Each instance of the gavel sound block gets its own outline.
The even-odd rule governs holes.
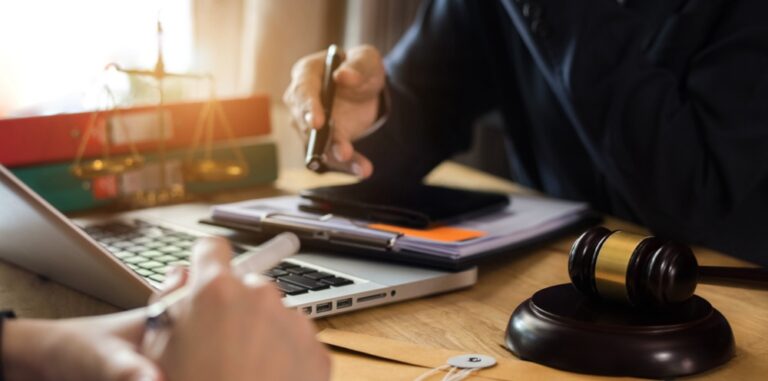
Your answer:
[[[726,319],[704,299],[696,296],[663,312],[638,310],[630,307],[608,304],[586,297],[570,284],[562,284],[538,291],[515,310],[509,322],[506,337],[506,346],[520,358],[567,371],[603,375],[655,378],[669,378],[698,373],[725,363],[734,355],[733,333]]]
[[[598,226],[582,234],[573,245],[569,258],[569,274],[573,283],[554,286],[540,290],[519,306],[511,316],[506,332],[506,347],[521,358],[564,370],[603,375],[667,378],[699,373],[727,362],[734,354],[734,341],[731,329],[725,317],[705,300],[693,294],[698,282],[722,283],[740,285],[768,284],[768,271],[761,269],[699,267],[691,250],[683,245],[623,232],[613,232]]]

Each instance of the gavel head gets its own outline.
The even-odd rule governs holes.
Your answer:
[[[569,276],[574,286],[581,292],[589,296],[623,303],[642,308],[657,308],[684,301],[692,296],[696,288],[698,267],[696,259],[689,247],[672,242],[666,242],[654,237],[648,237],[620,231],[611,231],[603,227],[595,227],[584,232],[574,243],[571,249],[569,259]]]

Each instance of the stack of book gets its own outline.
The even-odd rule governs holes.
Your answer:
[[[112,156],[129,155],[131,141],[146,161],[140,168],[116,175],[108,175],[87,180],[76,178],[71,171],[72,164],[92,113],[83,113],[28,117],[0,120],[0,163],[11,169],[13,173],[44,198],[60,210],[66,212],[82,210],[111,203],[126,195],[144,190],[157,189],[162,164],[159,160],[158,143],[161,134],[157,109],[153,106],[122,109],[117,113],[111,113],[104,119],[104,123],[111,123],[113,128],[97,129],[97,134],[88,140],[83,155],[84,161],[101,157],[105,143],[111,142],[109,149]],[[176,103],[165,106],[162,116],[168,152],[164,159],[166,183],[181,183],[187,193],[207,193],[240,188],[272,182],[277,178],[277,154],[275,144],[267,139],[270,132],[269,99],[265,95],[219,101],[231,126],[235,144],[242,153],[248,166],[247,174],[237,179],[217,182],[185,181],[182,168],[193,142],[196,125],[205,102]],[[213,130],[212,158],[232,159],[234,154],[224,127]],[[117,128],[119,122],[123,127]]]

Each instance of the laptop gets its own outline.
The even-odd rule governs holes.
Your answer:
[[[188,265],[191,248],[198,237],[214,235],[231,236],[231,231],[196,223],[210,213],[210,206],[203,204],[187,204],[85,219],[70,220],[36,194],[0,164],[0,259],[4,260],[122,308],[133,308],[146,305],[149,296],[158,291],[169,266]],[[297,309],[312,318],[327,316],[464,288],[476,283],[477,271],[475,267],[461,271],[451,272],[384,262],[366,260],[321,252],[301,251],[265,273],[282,293],[285,307]],[[238,255],[258,248],[243,241],[233,243],[233,255]]]

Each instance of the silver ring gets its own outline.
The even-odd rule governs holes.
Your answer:
[[[171,326],[173,322],[168,312],[168,309],[163,309],[160,311],[154,311],[150,308],[148,311],[145,322],[146,329],[162,329]]]

